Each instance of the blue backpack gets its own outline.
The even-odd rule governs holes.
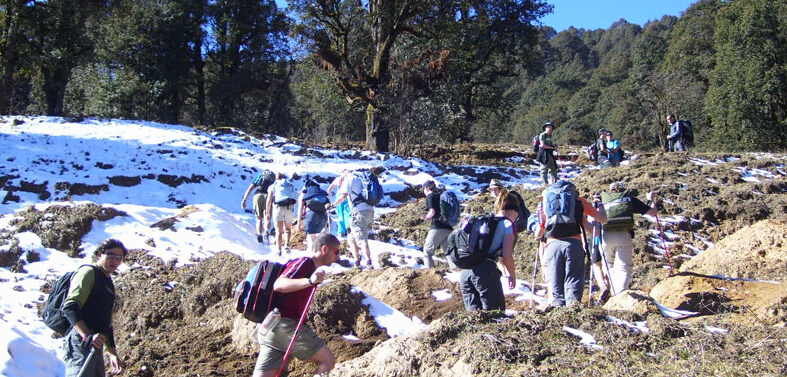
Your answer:
[[[244,318],[256,323],[261,323],[269,312],[279,305],[279,297],[273,289],[274,283],[284,270],[286,266],[279,263],[263,260],[252,268],[247,274],[246,278],[237,285],[234,294],[234,301],[236,311],[243,314]]]
[[[320,188],[320,186],[312,181],[307,181],[303,199],[306,203],[306,207],[310,210],[314,212],[324,212],[326,208],[329,201],[328,195],[326,191]]]
[[[291,181],[284,179],[286,180],[276,181],[274,188],[274,199],[276,204],[280,206],[289,206],[294,204],[297,200],[297,193]]]
[[[360,179],[362,184],[362,192],[357,194],[352,200],[353,206],[362,203],[366,203],[372,206],[379,204],[383,197],[384,193],[383,189],[378,180],[376,175],[365,169],[364,171],[356,172],[356,177]]]
[[[546,219],[545,225],[546,237],[561,238],[573,236],[580,234],[580,225],[582,217],[582,207],[577,208],[579,204],[577,190],[573,183],[563,180],[559,180],[544,190],[543,197],[542,206]]]
[[[458,223],[460,212],[460,206],[457,198],[454,192],[444,191],[440,196],[440,220],[445,223],[453,227]]]
[[[276,178],[275,174],[271,170],[266,169],[256,177],[253,183],[256,186],[257,190],[263,193],[267,193],[269,186],[275,182]]]

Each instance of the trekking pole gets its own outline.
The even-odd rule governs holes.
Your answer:
[[[540,254],[542,250],[543,244],[539,239],[534,265],[532,282],[531,287],[531,295],[530,310],[532,311],[534,307],[535,296],[536,286],[536,279],[539,260]]]
[[[666,256],[669,268],[669,274],[670,276],[674,275],[673,265],[672,265],[670,252],[665,240],[664,235],[661,224],[657,213],[655,216],[658,228],[660,233],[662,244],[665,250],[665,256]]]
[[[87,371],[88,367],[92,362],[95,357],[96,353],[96,347],[92,346],[92,343],[90,346],[90,351],[84,361],[77,376],[80,377],[84,377]],[[92,340],[92,336],[88,338]]]
[[[298,323],[292,338],[290,342],[283,358],[282,363],[276,377],[281,377],[282,373],[286,367],[286,363],[289,356],[292,348],[297,338],[299,332],[304,322],[313,299],[317,288],[316,284],[312,289],[312,291],[306,304],[303,312]]]
[[[592,306],[592,302],[593,300],[592,296],[593,290],[593,282],[594,276],[593,267],[592,256],[588,247],[587,237],[586,236],[586,232],[583,224],[580,224],[580,228],[582,233],[582,239],[584,242],[583,246],[590,266],[589,288],[588,292],[589,296],[588,301],[588,307]]]

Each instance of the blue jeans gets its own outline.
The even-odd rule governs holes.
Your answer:
[[[81,369],[87,358],[92,347],[89,342],[83,342],[81,337],[77,331],[72,328],[63,340],[62,352],[61,356],[65,364],[66,377],[77,377]],[[84,375],[86,377],[103,377],[106,375],[103,357],[102,350],[95,349],[95,356],[91,359]]]
[[[553,297],[553,306],[571,306],[580,302],[582,297],[584,283],[585,261],[584,251],[580,240],[573,238],[563,238],[549,241],[545,251],[545,257],[547,261],[547,274]]]

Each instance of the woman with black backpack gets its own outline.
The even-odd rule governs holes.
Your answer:
[[[307,246],[307,250],[311,252],[315,241],[320,233],[325,229],[328,223],[328,215],[329,203],[327,191],[321,189],[319,184],[307,178],[306,183],[300,194],[298,202],[299,207],[297,211],[296,224],[297,231],[302,231],[305,227]]]

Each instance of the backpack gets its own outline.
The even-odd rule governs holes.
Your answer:
[[[446,254],[448,257],[457,267],[467,269],[477,265],[499,252],[500,249],[496,250],[490,250],[492,239],[498,225],[504,218],[500,217],[496,217],[492,214],[486,214],[481,216],[473,216],[464,221],[461,226],[451,232],[445,242]]]
[[[253,183],[257,188],[260,192],[267,193],[269,186],[275,182],[276,178],[275,174],[271,170],[266,169],[256,177]]]
[[[687,146],[691,146],[694,142],[693,127],[691,120],[684,120],[680,121],[682,128],[681,133],[682,131],[682,137],[683,141]]]
[[[602,203],[607,214],[608,222],[602,226],[604,230],[629,230],[634,228],[633,206],[632,199],[628,191],[611,194],[604,192],[601,193]]]
[[[297,196],[296,191],[291,181],[285,179],[275,183],[274,190],[274,195],[275,203],[280,206],[289,206],[294,204],[297,200]]]
[[[523,199],[519,193],[515,191],[511,191],[508,193],[515,195],[519,201],[518,217],[515,222],[515,228],[517,233],[521,233],[523,231],[527,228],[527,220],[530,215],[530,211],[526,207]]]
[[[364,171],[356,172],[356,177],[361,180],[362,188],[362,192],[357,194],[352,200],[353,206],[362,203],[366,203],[372,206],[379,204],[382,199],[384,192],[375,174],[365,169]]]
[[[68,333],[72,326],[66,317],[62,309],[70,288],[70,281],[72,277],[79,269],[64,274],[58,279],[52,287],[42,309],[41,315],[44,323],[57,334],[64,335]],[[79,268],[86,266],[93,267],[94,273],[98,273],[99,266],[91,265],[83,265]]]
[[[263,260],[250,269],[245,279],[238,284],[234,292],[235,310],[243,315],[246,319],[256,323],[261,323],[269,312],[279,305],[279,296],[273,289],[274,284],[277,279],[285,269],[285,265],[267,260]]]
[[[537,154],[540,148],[540,141],[539,139],[540,133],[533,138],[533,143],[532,141],[533,147],[533,151]]]
[[[460,211],[460,207],[459,202],[454,192],[444,191],[440,196],[440,221],[444,222],[452,227],[456,226],[458,222]]]
[[[622,161],[624,159],[625,155],[625,151],[621,148],[619,146],[618,150],[619,148],[620,161]]]
[[[315,184],[311,184],[310,185],[311,181],[307,182],[305,191],[303,199],[306,203],[306,207],[310,210],[314,212],[320,212],[320,213],[325,211],[329,200],[327,192],[319,187],[319,185]]]
[[[573,236],[580,234],[580,226],[582,215],[582,207],[577,210],[578,200],[578,194],[573,183],[563,180],[559,180],[544,190],[543,196],[542,207],[546,218],[545,227],[547,237],[558,238]]]
[[[598,143],[595,143],[587,147],[587,157],[590,161],[594,161],[597,162],[598,160]]]

